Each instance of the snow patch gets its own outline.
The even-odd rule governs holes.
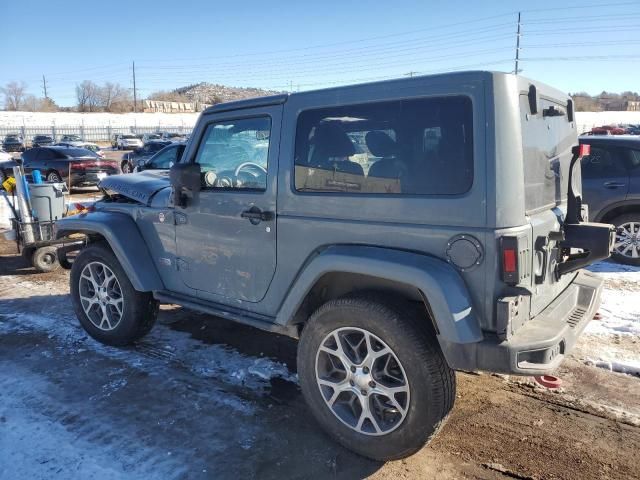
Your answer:
[[[611,371],[633,375],[640,376],[640,361],[628,360],[612,360],[608,361],[588,359],[584,362],[588,365],[591,365]]]

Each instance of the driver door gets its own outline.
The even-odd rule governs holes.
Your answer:
[[[277,171],[282,105],[277,105],[211,115],[211,120],[201,128],[198,147],[191,149],[193,157],[182,161],[199,162],[201,170],[202,190],[191,199],[185,208],[175,208],[176,221],[177,267],[182,280],[186,286],[197,291],[198,298],[223,303],[234,303],[238,301],[259,302],[265,295],[276,269],[276,201]]]

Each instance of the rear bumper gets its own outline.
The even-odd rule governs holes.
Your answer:
[[[78,173],[72,172],[71,174],[70,185],[73,187],[91,186],[95,186],[103,179],[98,177],[98,173],[94,172]],[[119,172],[104,171],[106,176],[116,174]]]
[[[570,285],[541,313],[533,319],[527,322],[507,340],[501,341],[496,337],[492,338],[486,337],[483,341],[469,344],[455,344],[442,341],[441,346],[446,358],[452,368],[460,370],[481,370],[499,373],[526,375],[537,375],[547,373],[558,367],[565,357],[573,348],[578,338],[599,308],[603,281],[599,276],[587,271],[580,271]]]

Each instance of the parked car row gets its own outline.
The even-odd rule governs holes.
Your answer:
[[[51,135],[39,134],[32,137],[30,146],[21,134],[7,134],[2,143],[2,149],[7,152],[24,152],[27,148],[51,146],[56,144],[55,138]],[[60,145],[69,145],[77,147],[83,147],[87,145],[97,147],[95,143],[86,142],[78,135],[70,134],[62,136],[57,144]]]
[[[124,134],[120,133],[111,135],[111,144],[112,148],[120,150],[133,149],[139,148],[152,141],[178,141],[187,139],[188,135],[172,132],[154,132],[156,133],[134,134]]]

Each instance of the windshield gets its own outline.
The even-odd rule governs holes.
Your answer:
[[[138,138],[133,135],[127,134],[123,135],[121,135],[121,138],[126,139],[133,139]]]

